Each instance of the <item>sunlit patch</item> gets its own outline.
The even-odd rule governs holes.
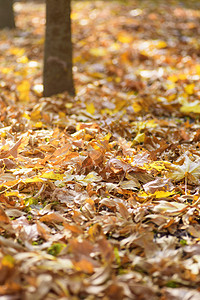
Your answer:
[[[43,89],[43,84],[37,84],[33,86],[33,90],[36,94],[41,95],[42,95],[44,88]]]
[[[30,61],[29,60],[28,65],[30,68],[35,68],[39,66],[39,63],[36,61]]]

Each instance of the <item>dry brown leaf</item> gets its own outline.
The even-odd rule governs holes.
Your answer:
[[[49,212],[49,213],[41,217],[40,216],[40,220],[41,222],[52,223],[61,223],[65,221],[65,218],[60,215],[60,214],[53,212]]]

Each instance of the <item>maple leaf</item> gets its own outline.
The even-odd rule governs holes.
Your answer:
[[[181,165],[179,165],[171,164],[170,169],[171,167],[172,171],[168,173],[168,177],[169,177],[173,180],[178,181],[182,180],[184,178],[188,178],[188,181],[191,183],[197,183],[200,181],[198,180],[200,177],[200,160],[196,162],[191,160],[186,154],[185,156],[185,160],[183,164]]]

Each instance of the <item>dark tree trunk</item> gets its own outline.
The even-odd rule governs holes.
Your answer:
[[[0,0],[0,29],[7,28],[15,28],[14,14],[13,9],[13,1],[11,0]]]
[[[71,25],[70,14],[71,10],[70,5],[70,0],[46,0],[46,29],[44,61],[43,81],[44,85],[44,96],[49,96],[60,93],[66,91],[73,96],[75,92],[74,89],[72,69],[72,53],[71,30]]]

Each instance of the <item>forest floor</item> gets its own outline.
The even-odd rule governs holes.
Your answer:
[[[43,3],[15,3],[17,29],[12,31],[4,30],[0,31],[0,140],[0,294],[8,300],[23,299],[79,299],[94,300],[102,299],[179,300],[200,300],[200,294],[200,73],[200,10],[195,6],[190,8],[186,2],[166,1],[133,1],[127,2],[104,1],[74,2],[72,11],[74,55],[74,76],[77,96],[73,99],[65,93],[49,98],[42,98],[42,66],[45,16]]]

